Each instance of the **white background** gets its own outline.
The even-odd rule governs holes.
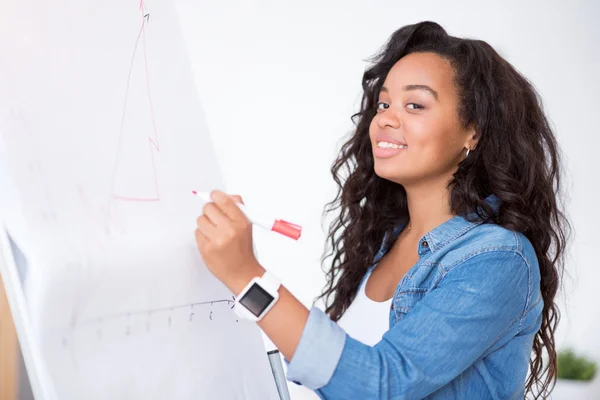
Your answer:
[[[600,218],[596,205],[600,195],[596,152],[600,143],[597,120],[600,107],[600,50],[600,1],[505,1],[501,2],[459,1],[402,2],[398,1],[317,1],[289,2],[232,0],[227,2],[203,2],[194,6],[184,27],[200,96],[228,190],[242,195],[251,207],[303,225],[306,231],[299,243],[257,231],[258,247],[262,262],[282,278],[285,285],[308,306],[326,282],[319,262],[325,239],[321,221],[322,206],[333,198],[336,189],[328,171],[345,134],[351,130],[350,115],[358,110],[361,77],[369,58],[381,47],[392,32],[403,25],[430,19],[439,23],[451,34],[485,40],[535,84],[540,92],[564,153],[568,181],[565,185],[570,198],[568,210],[574,227],[574,234],[563,296],[566,300],[558,336],[559,346],[569,345],[600,361],[600,324],[597,289],[600,273],[597,263],[597,235]],[[304,398],[294,390],[295,398]]]

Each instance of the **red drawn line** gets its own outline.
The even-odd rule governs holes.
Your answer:
[[[150,86],[147,57],[147,53],[145,33],[145,27],[146,23],[149,19],[149,14],[145,13],[145,7],[144,0],[140,0],[140,8],[142,19],[140,31],[136,40],[133,57],[131,61],[129,74],[127,82],[127,89],[123,113],[121,123],[121,130],[119,138],[119,143],[116,164],[113,176],[112,185],[113,198],[117,200],[137,202],[153,202],[160,201],[160,196],[154,151],[160,152],[160,148],[158,140],[158,132],[156,126],[155,116]],[[148,138],[150,150],[156,197],[144,197],[122,196],[115,193],[116,176],[118,172],[118,168],[120,161],[121,146],[123,134],[123,128],[125,119],[129,89],[135,56],[140,39],[142,37],[144,63],[146,78],[146,83],[153,133],[153,137]]]

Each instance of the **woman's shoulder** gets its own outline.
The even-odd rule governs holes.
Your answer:
[[[442,262],[447,272],[459,266],[467,267],[476,264],[490,264],[491,260],[513,273],[527,275],[534,281],[539,280],[539,266],[535,250],[529,239],[522,233],[514,231],[493,223],[484,223],[476,226],[468,232],[462,238],[451,245],[452,249]]]
[[[525,261],[537,264],[537,259],[535,251],[529,239],[522,233],[514,231],[494,223],[484,223],[478,225],[467,234],[465,238],[465,246],[473,253],[480,253],[492,251],[507,252],[516,253],[523,257]]]

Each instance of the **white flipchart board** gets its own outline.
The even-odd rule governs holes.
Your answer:
[[[0,265],[33,388],[37,399],[278,399],[260,331],[255,324],[237,320],[232,307],[232,295],[203,265],[194,243],[195,219],[202,207],[191,191],[224,187],[196,91],[173,1],[151,0],[1,0],[0,9]]]

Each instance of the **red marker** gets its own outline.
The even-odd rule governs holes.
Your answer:
[[[301,226],[282,220],[266,218],[258,215],[248,210],[246,206],[242,204],[237,204],[238,206],[246,216],[252,223],[265,229],[276,232],[296,240],[301,236]],[[193,194],[201,198],[205,202],[209,202],[211,201],[209,193],[200,193],[192,190]]]

